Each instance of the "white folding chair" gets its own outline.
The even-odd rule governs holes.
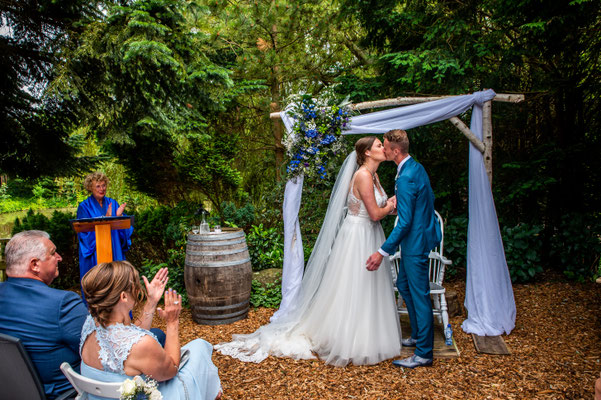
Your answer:
[[[73,370],[69,363],[63,362],[61,365],[61,370],[78,393],[76,400],[80,400],[89,399],[88,394],[114,399],[119,399],[120,397],[119,389],[122,383],[118,382],[104,382],[85,377],[79,374]]]
[[[444,240],[444,224],[442,218],[439,213],[435,211],[441,230],[441,240],[438,246],[433,249],[429,255],[429,269],[430,291],[432,298],[433,313],[442,324],[443,330],[447,325],[449,320],[448,313],[448,308],[445,295],[446,291],[443,284],[446,266],[451,265],[452,261],[443,256]],[[397,293],[396,282],[402,250],[399,245],[399,250],[393,255],[389,256],[391,263],[391,269],[393,280],[394,289]],[[403,301],[400,295],[397,298],[397,308],[399,314],[408,314],[407,308],[403,306]],[[398,221],[398,216],[395,222],[395,226]]]

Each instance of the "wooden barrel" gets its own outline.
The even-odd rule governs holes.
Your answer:
[[[186,251],[185,266],[185,284],[191,307],[193,320],[199,324],[212,325],[227,324],[247,317],[251,290],[252,270],[244,232],[242,229],[224,228],[221,233],[189,234]]]

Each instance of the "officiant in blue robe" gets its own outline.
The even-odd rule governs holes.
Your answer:
[[[84,182],[84,186],[90,194],[88,198],[80,203],[77,210],[77,219],[88,218],[95,218],[105,216],[122,216],[126,203],[120,205],[117,201],[105,196],[108,184],[108,178],[103,172],[95,172],[88,175]],[[92,268],[97,265],[96,242],[95,232],[78,233],[79,253],[80,279]],[[111,234],[113,261],[125,260],[125,253],[129,248],[131,244],[131,236],[133,232],[133,227],[128,229],[112,230]]]

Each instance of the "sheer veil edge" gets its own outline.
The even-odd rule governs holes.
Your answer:
[[[287,340],[294,328],[301,320],[304,313],[310,306],[319,288],[326,269],[328,259],[337,234],[346,214],[346,203],[351,180],[358,167],[355,150],[346,159],[342,165],[331,193],[325,217],[321,229],[306,267],[298,298],[298,302],[291,307],[289,313],[269,324],[263,326],[253,333],[244,335],[233,335],[231,342],[217,344],[214,348],[223,354],[232,356],[244,361],[260,362],[269,355],[284,356],[295,358],[313,358],[308,339],[294,338],[294,340]]]

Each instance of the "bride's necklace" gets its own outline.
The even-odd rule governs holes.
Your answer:
[[[375,183],[377,182],[375,172],[372,172],[368,167],[364,165],[363,167],[371,174],[373,182]]]

